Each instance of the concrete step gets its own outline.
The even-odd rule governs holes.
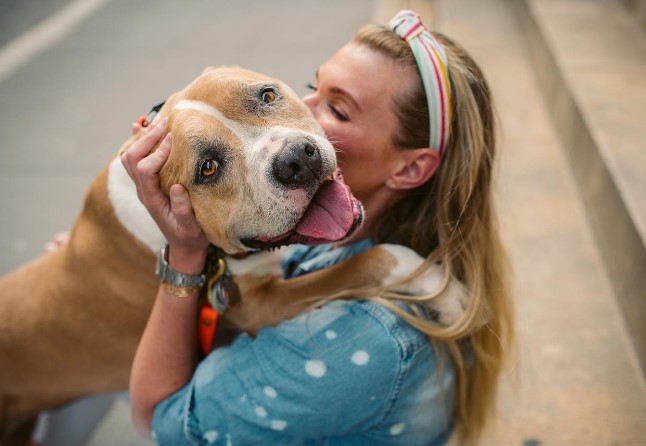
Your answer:
[[[526,34],[530,54],[544,98],[550,106],[550,113],[561,138],[600,250],[642,366],[646,371],[646,273],[646,147],[646,33],[621,4],[613,1],[593,0],[526,0],[513,2]]]
[[[500,148],[502,159],[500,171],[499,210],[504,236],[514,264],[520,358],[510,368],[501,393],[501,412],[495,427],[488,433],[482,445],[640,445],[646,435],[646,389],[635,351],[604,264],[605,254],[599,247],[572,169],[569,165],[569,141],[562,139],[559,120],[572,120],[559,111],[563,93],[555,94],[547,102],[543,94],[551,89],[543,84],[542,75],[551,75],[546,68],[537,69],[533,62],[534,52],[528,50],[524,40],[529,26],[519,20],[512,2],[505,0],[436,0],[438,28],[462,44],[482,67],[491,85],[500,123]],[[599,37],[590,32],[579,44],[595,45]],[[599,98],[601,108],[609,112],[617,106],[616,99],[606,104]],[[557,39],[561,45],[572,45],[574,37]],[[620,89],[622,84],[613,79],[606,89]],[[563,4],[567,1],[540,2],[542,6]],[[625,134],[636,132],[627,120]],[[551,67],[555,75],[561,72],[558,67]],[[632,94],[631,101],[638,101],[637,94]]]

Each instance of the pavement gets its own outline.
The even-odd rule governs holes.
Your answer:
[[[525,41],[526,28],[518,19],[513,0],[355,1],[276,0],[267,2],[249,0],[185,2],[141,0],[59,0],[48,2],[0,1],[0,74],[6,48],[23,38],[31,55],[0,78],[0,275],[38,255],[52,235],[71,226],[81,206],[85,189],[128,136],[130,123],[154,104],[193,79],[206,66],[236,64],[281,78],[303,95],[319,64],[347,41],[361,24],[374,20],[384,21],[391,12],[405,5],[434,12],[433,25],[465,46],[482,67],[491,84],[499,117],[501,158],[498,185],[498,202],[504,237],[514,265],[520,354],[503,379],[500,413],[494,427],[487,434],[482,445],[643,445],[646,435],[646,386],[630,330],[627,326],[568,159],[568,150],[553,120],[553,104],[544,100],[544,90]],[[90,446],[147,445],[130,426],[127,398],[121,396],[107,402],[108,414],[86,442]],[[94,2],[76,21],[61,21],[60,28],[49,22],[49,33],[38,33],[38,26],[68,8],[78,8],[84,2]],[[616,103],[597,99],[596,106],[611,107]]]
[[[646,372],[646,326],[642,323],[646,315],[646,277],[643,273],[646,269],[646,141],[644,137],[644,115],[646,111],[646,28],[639,11],[646,13],[646,0],[634,0],[624,7],[618,7],[616,2],[601,0],[525,0],[517,3],[520,21],[526,30],[528,47],[544,100],[551,105],[552,119],[561,140],[599,249],[642,367]]]
[[[556,98],[547,103],[544,99],[545,85],[539,82],[541,76],[532,60],[535,54],[525,41],[526,24],[519,21],[512,1],[504,0],[448,0],[441,2],[439,27],[464,45],[481,64],[491,83],[500,121],[502,159],[499,182],[499,207],[503,231],[515,270],[517,321],[521,352],[519,361],[503,384],[501,413],[497,425],[482,444],[491,445],[643,445],[646,432],[646,397],[643,373],[617,299],[567,155],[568,149],[561,140],[555,121],[568,119],[566,115],[557,113]],[[617,109],[616,96],[597,106]],[[571,44],[566,30],[560,29],[561,45]],[[563,5],[560,1],[536,1],[543,7]],[[591,25],[583,20],[577,25],[584,28]],[[635,89],[632,96],[639,96],[643,90]],[[624,121],[627,128],[631,124],[630,115]],[[589,67],[588,76],[592,76],[594,67]],[[580,28],[570,28],[571,34]]]

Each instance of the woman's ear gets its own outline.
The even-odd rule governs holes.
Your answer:
[[[440,159],[436,150],[429,148],[419,148],[421,149],[407,150],[403,150],[403,166],[389,178],[386,183],[391,189],[412,189],[422,185],[430,179],[435,173],[439,167]]]

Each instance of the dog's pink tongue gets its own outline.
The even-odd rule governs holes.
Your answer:
[[[357,215],[357,202],[350,192],[349,188],[345,185],[337,172],[334,176],[334,180],[328,180],[323,183],[315,195],[305,214],[294,230],[299,234],[322,243],[338,241],[344,238],[354,225]]]

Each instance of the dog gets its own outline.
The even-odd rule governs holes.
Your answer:
[[[172,184],[181,183],[189,192],[195,215],[210,242],[228,254],[269,251],[240,260],[233,258],[226,260],[242,298],[224,317],[226,326],[253,333],[292,317],[307,309],[313,297],[330,295],[341,290],[369,284],[384,286],[401,280],[417,269],[425,260],[404,246],[378,246],[330,269],[289,280],[280,279],[279,263],[280,253],[269,249],[295,243],[315,244],[338,241],[350,236],[362,222],[363,210],[337,172],[335,150],[303,102],[282,82],[238,67],[208,68],[190,85],[169,97],[155,119],[168,116],[168,130],[173,132],[173,149],[160,174],[161,188],[167,193]],[[86,194],[83,208],[71,231],[69,242],[54,253],[45,255],[0,278],[0,425],[5,433],[19,420],[33,418],[37,413],[91,394],[127,389],[132,360],[160,283],[154,273],[156,253],[166,244],[163,236],[137,196],[137,191],[118,157],[146,133],[140,130],[119,149],[117,155],[92,183]],[[451,323],[464,309],[465,297],[459,286],[451,283],[438,300],[441,323]],[[402,291],[414,294],[429,294],[441,286],[445,277],[439,265],[409,284]]]

